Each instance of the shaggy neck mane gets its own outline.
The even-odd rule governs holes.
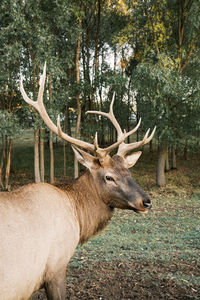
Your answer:
[[[66,192],[70,199],[75,205],[77,216],[80,226],[80,239],[79,243],[82,244],[86,242],[91,236],[96,234],[105,228],[111,218],[113,214],[113,209],[107,206],[101,199],[96,187],[92,176],[88,170],[83,175],[76,179],[66,184],[60,185],[58,184],[57,186],[62,189]]]

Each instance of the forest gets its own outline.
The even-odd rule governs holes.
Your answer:
[[[142,139],[147,129],[157,127],[155,136],[149,147],[149,152],[157,150],[156,171],[156,184],[161,187],[166,185],[165,171],[176,168],[176,154],[188,159],[188,154],[194,155],[199,153],[200,120],[199,79],[199,67],[200,5],[199,1],[188,0],[158,1],[95,0],[83,1],[31,1],[13,1],[3,0],[1,4],[0,21],[0,40],[1,44],[0,67],[0,129],[1,137],[0,182],[2,189],[7,190],[9,186],[9,179],[13,159],[12,150],[15,146],[15,141],[29,130],[34,137],[34,181],[39,182],[45,180],[45,152],[49,156],[47,181],[54,183],[56,176],[54,169],[54,153],[55,137],[46,127],[33,108],[27,106],[23,100],[19,88],[20,76],[23,76],[25,90],[32,99],[36,99],[44,63],[47,62],[47,76],[44,102],[49,114],[56,123],[57,114],[61,114],[62,128],[69,134],[92,142],[97,130],[101,146],[111,143],[116,139],[115,129],[106,118],[85,115],[86,110],[108,111],[113,93],[116,93],[114,109],[116,117],[122,128],[129,130],[142,118],[141,126],[133,139],[138,140]],[[68,146],[64,141],[62,157],[63,178],[67,176],[67,170],[72,160]],[[78,176],[78,167],[75,162],[74,177]],[[72,170],[70,176],[74,176]]]
[[[200,229],[199,225],[200,193],[200,11],[200,0],[16,0],[1,0],[0,10],[0,189],[2,196],[25,184],[45,182],[53,184],[63,184],[84,173],[85,168],[79,164],[68,142],[64,141],[47,127],[34,107],[24,102],[20,89],[20,82],[23,82],[24,89],[30,99],[37,101],[44,65],[47,69],[43,100],[45,107],[55,125],[59,114],[62,131],[72,137],[95,145],[97,131],[99,147],[105,148],[116,142],[117,138],[116,128],[105,114],[86,114],[87,110],[108,113],[114,95],[115,99],[113,107],[114,114],[122,129],[128,132],[140,124],[138,129],[133,135],[126,137],[126,143],[139,142],[142,155],[135,167],[130,170],[132,177],[152,200],[152,210],[144,217],[127,210],[116,210],[111,224],[104,234],[96,237],[83,246],[78,248],[69,264],[67,274],[67,299],[115,300],[142,299],[199,299],[200,291],[199,268],[199,252]],[[146,145],[141,141],[156,128],[153,139]],[[47,299],[43,290],[35,294],[31,299]]]

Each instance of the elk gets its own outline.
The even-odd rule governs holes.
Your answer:
[[[78,244],[84,243],[91,237],[104,228],[112,217],[114,208],[127,209],[140,213],[147,213],[151,207],[151,201],[142,189],[134,182],[128,169],[133,166],[141,155],[141,151],[128,154],[128,152],[149,142],[154,135],[155,127],[149,137],[149,129],[141,141],[128,144],[124,140],[136,131],[140,125],[140,121],[135,128],[129,132],[123,132],[113,113],[114,96],[111,103],[109,113],[93,111],[87,111],[107,117],[117,130],[117,141],[112,145],[106,148],[100,148],[96,136],[93,144],[73,138],[62,131],[59,116],[57,122],[57,126],[50,120],[43,103],[43,93],[45,84],[46,68],[45,64],[41,80],[37,101],[32,101],[24,90],[21,78],[20,91],[25,101],[36,109],[45,123],[52,131],[71,144],[76,157],[87,169],[84,174],[61,187],[44,183],[34,183],[26,185],[8,193],[4,192],[0,193],[0,300],[16,300],[27,299],[35,292],[44,287],[49,300],[64,300],[66,296],[66,273],[67,265]],[[108,154],[118,147],[117,153],[112,157]],[[88,150],[94,154],[92,155],[84,150]]]

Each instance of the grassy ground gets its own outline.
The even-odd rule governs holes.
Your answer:
[[[84,278],[79,278],[79,283],[85,282],[82,291],[81,299],[87,299],[87,292],[90,299],[200,299],[200,206],[199,169],[193,169],[193,171],[188,169],[189,162],[181,168],[172,172],[167,175],[169,183],[167,187],[162,189],[156,188],[147,177],[145,180],[139,180],[146,186],[151,186],[150,192],[153,203],[153,209],[148,215],[142,216],[126,211],[116,211],[115,215],[110,225],[103,235],[97,237],[88,242],[84,247],[78,249],[70,264],[70,274],[72,277],[68,280],[70,286],[70,279],[75,287],[74,274],[80,271],[80,265],[83,270]],[[95,288],[90,285],[90,294],[86,289],[88,283],[101,280],[101,287]],[[91,269],[95,271],[99,269],[101,270],[100,274],[93,279],[92,278],[87,281],[88,276],[92,276]],[[98,290],[99,298],[92,297]],[[114,290],[110,291],[110,284],[114,284]],[[79,287],[74,294],[75,296],[79,291]],[[76,297],[70,299],[76,299]]]
[[[200,246],[200,193],[195,193],[189,197],[177,196],[172,196],[167,193],[163,192],[162,196],[154,192],[153,200],[154,208],[151,213],[145,216],[136,215],[130,212],[122,211],[117,211],[110,225],[104,234],[91,240],[83,247],[78,249],[70,264],[71,274],[73,280],[73,274],[80,271],[80,264],[83,269],[89,267],[98,271],[97,265],[107,266],[106,281],[104,287],[105,290],[109,290],[107,283],[109,276],[109,268],[114,265],[115,272],[123,269],[120,280],[124,279],[128,280],[122,289],[124,294],[122,299],[134,299],[136,295],[134,288],[138,283],[142,286],[141,294],[139,299],[197,299],[200,294],[200,266],[199,262]],[[86,278],[91,273],[86,271]],[[115,295],[114,297],[101,299],[115,299]],[[106,291],[102,291],[102,298],[105,292]],[[133,289],[130,289],[131,284]]]
[[[158,188],[155,184],[155,171],[156,153],[149,154],[147,148],[140,160],[134,168],[132,172],[134,180],[152,197],[153,209],[148,215],[141,216],[132,212],[116,210],[115,215],[106,231],[102,234],[92,239],[82,247],[79,247],[69,265],[67,281],[68,299],[104,299],[108,300],[129,299],[200,299],[200,264],[199,260],[200,254],[200,165],[198,157],[190,157],[188,161],[183,161],[180,157],[177,163],[178,169],[167,173],[167,188]],[[14,152],[15,158],[13,164],[13,171],[11,180],[14,187],[33,180],[33,153],[30,147],[22,148],[18,145]],[[62,176],[62,148],[57,148],[56,153],[56,173],[59,180]],[[43,298],[42,294],[36,297]]]

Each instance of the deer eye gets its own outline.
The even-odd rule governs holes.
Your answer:
[[[106,180],[111,182],[111,181],[115,182],[115,180],[110,176],[105,176]]]

